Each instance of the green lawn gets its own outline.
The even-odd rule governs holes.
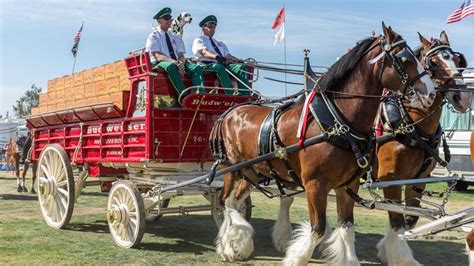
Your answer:
[[[199,213],[186,216],[180,215],[165,216],[157,221],[147,223],[146,232],[139,248],[127,250],[117,247],[110,236],[105,216],[107,193],[101,193],[98,187],[87,187],[81,195],[74,211],[70,226],[64,230],[57,230],[48,227],[41,216],[36,196],[29,193],[18,194],[15,189],[15,179],[1,171],[0,176],[0,264],[105,264],[218,264],[222,263],[214,250],[214,241],[217,230],[209,213]],[[253,213],[251,222],[255,229],[255,250],[252,257],[244,263],[257,264],[279,264],[283,257],[274,250],[271,241],[271,230],[278,207],[278,199],[270,200],[257,193],[253,193]],[[358,256],[363,265],[378,264],[375,246],[378,240],[382,238],[387,226],[386,213],[379,211],[356,208],[356,247]],[[467,257],[464,253],[464,244],[462,240],[437,240],[432,241],[422,240],[409,241],[416,258],[420,263],[428,265],[467,265]],[[297,197],[291,209],[291,219],[295,226],[302,221],[307,220],[306,199]],[[457,210],[472,206],[472,190],[467,193],[455,193],[448,204],[450,210]],[[194,204],[199,201],[206,202],[201,196],[172,198],[172,205],[180,205]],[[331,202],[328,208],[331,224],[335,226],[335,206]],[[457,233],[443,234],[450,237],[462,237]],[[445,189],[442,184],[433,185],[440,190]],[[368,197],[366,192],[360,194]],[[319,262],[313,258],[312,263]]]

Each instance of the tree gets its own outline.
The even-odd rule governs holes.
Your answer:
[[[19,98],[16,102],[16,105],[13,106],[13,110],[16,116],[21,118],[29,116],[31,114],[31,110],[33,107],[37,107],[39,104],[39,94],[41,93],[42,89],[41,87],[37,87],[34,83],[30,89],[26,91],[24,95]]]

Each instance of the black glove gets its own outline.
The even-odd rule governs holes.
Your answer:
[[[222,64],[226,64],[226,58],[223,57],[219,55],[218,55],[214,58],[216,59],[218,63]]]

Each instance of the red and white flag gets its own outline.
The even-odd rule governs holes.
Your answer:
[[[273,29],[280,27],[280,28],[274,37],[274,41],[273,46],[274,46],[279,43],[284,39],[285,35],[285,8],[282,8],[279,12],[273,23],[272,28]]]
[[[470,15],[474,14],[474,6],[471,0],[467,0],[458,8],[447,18],[446,23],[454,23],[459,21]]]
[[[75,58],[78,51],[79,45],[79,44],[81,37],[81,33],[83,28],[84,22],[82,22],[82,24],[80,28],[76,34],[74,38],[74,44],[71,50],[72,53]]]

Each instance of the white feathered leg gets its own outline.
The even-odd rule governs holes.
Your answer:
[[[296,230],[296,234],[294,238],[290,243],[286,251],[286,256],[283,262],[284,265],[306,265],[311,258],[314,250],[316,246],[320,243],[324,236],[319,237],[317,233],[312,231],[310,222],[304,222],[299,229]]]
[[[272,240],[275,247],[280,253],[284,253],[288,244],[291,239],[292,235],[292,227],[290,222],[289,211],[290,207],[294,200],[294,197],[284,197],[280,199],[280,208],[277,220],[273,228],[272,236]]]
[[[401,265],[405,266],[420,265],[414,258],[411,250],[406,241],[398,237],[399,234],[403,234],[405,230],[401,229],[396,230],[389,228],[386,235],[377,245],[378,253],[378,257],[384,264],[393,265]]]
[[[254,231],[252,227],[240,214],[236,208],[235,189],[225,201],[224,218],[216,242],[216,251],[221,256],[224,261],[229,261],[242,260],[248,258],[252,253],[254,248],[253,239]]]
[[[354,229],[352,223],[346,223],[341,225],[334,230],[329,238],[326,243],[328,245],[326,250],[324,250],[323,255],[329,262],[332,265],[360,265],[359,261],[356,254],[355,247],[355,234]]]

